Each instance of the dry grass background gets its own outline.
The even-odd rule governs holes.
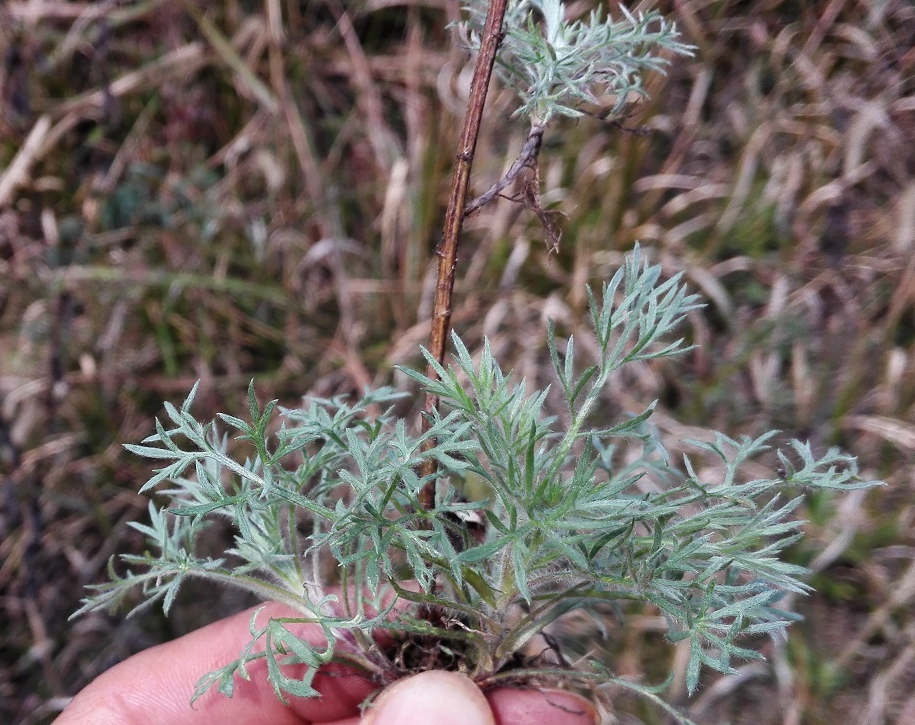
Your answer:
[[[112,552],[143,544],[122,525],[144,512],[136,491],[149,468],[120,447],[147,434],[164,398],[176,401],[200,378],[200,415],[239,410],[252,376],[262,394],[293,402],[302,394],[332,395],[392,381],[390,363],[413,364],[428,329],[434,254],[470,67],[443,26],[458,13],[454,0],[231,0],[201,5],[187,0],[7,2],[0,10],[2,115],[0,127],[0,722],[48,723],[75,691],[113,662],[243,604],[236,597],[188,588],[173,619],[93,616],[69,623],[83,585],[101,580]],[[459,271],[454,326],[472,343],[487,333],[505,364],[543,384],[551,379],[541,333],[547,316],[570,332],[583,322],[583,285],[609,275],[636,238],[671,272],[682,270],[711,303],[690,320],[689,335],[703,346],[678,365],[644,367],[607,396],[607,411],[631,410],[660,397],[659,427],[673,439],[709,425],[735,435],[776,427],[821,445],[840,444],[858,455],[865,473],[886,479],[889,488],[844,498],[814,497],[806,507],[809,537],[791,555],[813,569],[817,594],[791,604],[806,617],[783,644],[760,642],[769,660],[742,666],[739,675],[709,678],[693,702],[684,698],[682,653],[663,642],[653,612],[642,612],[606,642],[587,636],[587,646],[608,648],[619,673],[656,681],[671,663],[678,674],[666,692],[702,723],[915,723],[915,66],[915,6],[907,0],[664,0],[658,4],[677,21],[698,55],[650,81],[654,100],[636,109],[630,123],[653,131],[641,136],[588,119],[553,128],[543,151],[544,200],[565,215],[561,250],[549,256],[536,218],[503,200],[469,220]],[[526,130],[505,120],[512,98],[492,95],[473,179],[479,192],[512,161]],[[662,723],[663,716],[621,695],[618,716],[621,723]]]

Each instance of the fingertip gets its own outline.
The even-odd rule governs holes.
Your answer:
[[[600,715],[595,705],[584,697],[568,691],[543,689],[525,689],[503,687],[486,692],[486,696],[495,715],[496,725],[597,725],[600,721]]]
[[[498,725],[487,700],[480,689],[467,677],[458,673],[439,670],[431,670],[398,681],[385,690],[367,712],[361,725]]]

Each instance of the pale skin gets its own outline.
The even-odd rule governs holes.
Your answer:
[[[467,678],[454,672],[428,671],[399,681],[375,698],[374,704],[360,717],[359,705],[378,688],[370,680],[356,673],[340,669],[316,676],[313,684],[323,695],[316,699],[289,698],[288,706],[277,699],[262,670],[263,659],[249,666],[251,681],[237,679],[235,695],[230,699],[213,690],[196,701],[192,709],[189,703],[196,683],[201,676],[235,659],[250,639],[248,627],[252,609],[199,629],[171,642],[151,648],[128,659],[102,674],[73,699],[53,725],[334,725],[594,725],[599,720],[592,705],[575,694],[554,690],[545,691],[513,688],[496,688],[483,692]],[[268,604],[258,617],[289,616],[289,610],[277,604]],[[325,642],[320,628],[305,626],[305,634],[317,644]]]

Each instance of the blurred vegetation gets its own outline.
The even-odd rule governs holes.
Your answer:
[[[247,603],[189,586],[172,620],[96,616],[68,622],[84,584],[101,580],[110,554],[142,543],[122,525],[145,507],[135,492],[149,467],[120,448],[147,435],[164,399],[179,401],[200,378],[199,415],[240,410],[251,377],[263,396],[333,395],[392,381],[391,363],[413,364],[428,329],[437,238],[468,78],[468,60],[444,27],[459,13],[456,0],[235,0],[205,4],[176,0],[31,3],[12,0],[0,7],[0,639],[0,722],[48,723],[77,689],[121,658]],[[587,119],[554,129],[541,154],[544,202],[564,214],[561,250],[549,255],[537,219],[505,199],[469,218],[458,273],[454,324],[469,343],[488,335],[498,358],[540,385],[551,382],[542,329],[548,316],[568,332],[584,323],[584,284],[608,277],[637,238],[670,273],[682,270],[710,304],[691,318],[690,337],[700,345],[683,364],[646,366],[607,395],[608,410],[634,410],[659,397],[658,426],[672,440],[709,425],[734,435],[778,428],[821,445],[840,444],[859,456],[865,474],[888,480],[889,488],[840,499],[817,495],[806,506],[809,537],[792,550],[797,562],[811,567],[818,594],[789,604],[805,617],[785,643],[759,642],[769,660],[742,666],[738,675],[708,679],[695,700],[684,700],[684,652],[660,640],[655,611],[602,640],[586,621],[565,623],[587,648],[607,648],[619,674],[655,681],[672,657],[679,674],[666,693],[701,723],[915,723],[915,121],[915,8],[909,0],[660,0],[698,52],[650,81],[653,102],[633,108],[628,130]],[[526,130],[505,120],[512,99],[498,91],[490,98],[472,183],[481,192],[516,155]],[[620,722],[662,723],[661,716],[620,694]]]

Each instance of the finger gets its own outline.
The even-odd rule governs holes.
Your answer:
[[[454,672],[428,671],[399,681],[384,691],[366,714],[362,725],[449,725],[595,725],[598,721],[598,711],[589,701],[575,694],[557,690],[543,690],[500,688],[483,693],[469,678]]]
[[[497,725],[595,725],[600,721],[598,712],[593,703],[576,694],[559,690],[539,690],[510,688],[504,687],[488,691],[485,696],[494,712]]]
[[[219,621],[171,642],[154,647],[126,660],[104,673],[77,695],[53,725],[143,725],[166,722],[176,725],[294,725],[353,717],[358,714],[358,705],[377,687],[365,678],[340,668],[331,668],[316,677],[313,684],[323,697],[313,699],[289,698],[289,706],[280,702],[267,681],[265,659],[257,660],[248,666],[250,682],[236,677],[234,696],[230,699],[212,689],[197,700],[192,709],[190,700],[200,677],[236,659],[250,641],[249,622],[253,609]],[[259,623],[270,617],[299,616],[293,609],[271,602],[258,616]],[[321,648],[327,640],[318,626],[302,625],[300,637]]]
[[[481,690],[467,677],[458,673],[439,670],[431,670],[398,681],[385,690],[367,712],[362,725],[482,725],[497,725],[494,715]]]

